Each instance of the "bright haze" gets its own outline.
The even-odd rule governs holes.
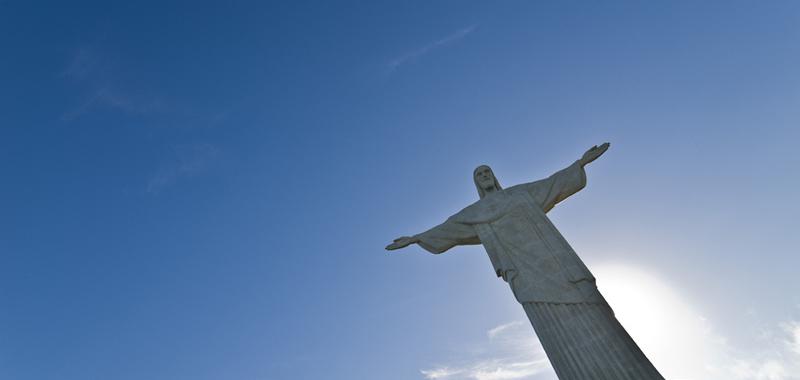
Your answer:
[[[800,380],[800,236],[797,220],[800,208],[800,1],[629,2],[461,1],[107,2],[2,0],[0,8],[0,378],[18,380],[336,379],[556,380],[522,310],[480,246],[458,247],[436,257],[415,246],[389,253],[383,248],[397,237],[424,231],[478,199],[471,173],[480,164],[489,164],[503,187],[543,178],[575,161],[589,147],[609,140],[611,148],[587,168],[588,186],[550,211],[552,220],[598,278],[598,284],[623,324],[668,380]]]

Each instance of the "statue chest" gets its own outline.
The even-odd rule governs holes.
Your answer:
[[[496,223],[515,219],[528,217],[532,213],[538,212],[544,216],[543,212],[537,208],[527,196],[518,192],[499,191],[501,192],[492,194],[469,206],[457,214],[454,218],[459,222],[467,224],[473,224]]]

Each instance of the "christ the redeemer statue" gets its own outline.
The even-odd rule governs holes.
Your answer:
[[[557,375],[560,380],[647,380],[663,378],[624,329],[595,285],[595,278],[545,214],[558,203],[585,187],[586,181],[584,166],[601,156],[609,147],[608,142],[591,148],[575,163],[545,179],[503,189],[488,166],[479,166],[474,172],[474,179],[480,199],[449,218],[443,223],[423,233],[394,240],[386,249],[395,250],[415,243],[431,253],[440,254],[457,245],[483,244],[490,258],[496,274],[509,284],[517,301],[521,303]]]

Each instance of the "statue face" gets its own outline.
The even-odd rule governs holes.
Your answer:
[[[485,165],[483,165],[476,168],[474,174],[476,183],[484,190],[494,189],[495,185],[495,178],[491,169],[491,168]]]

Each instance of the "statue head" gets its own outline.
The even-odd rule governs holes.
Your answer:
[[[474,170],[473,177],[474,181],[480,197],[483,198],[488,193],[501,190],[503,190],[493,173],[492,169],[486,165],[481,165]]]

